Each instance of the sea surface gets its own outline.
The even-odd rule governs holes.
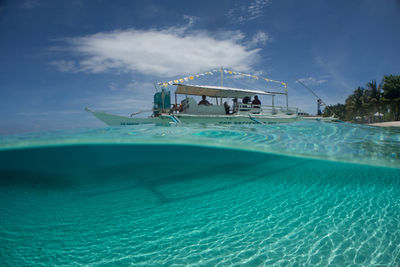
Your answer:
[[[72,265],[119,266],[264,266],[400,266],[400,129],[380,128],[344,123],[329,123],[314,121],[303,121],[288,124],[235,126],[185,125],[160,126],[152,125],[82,129],[0,136],[0,266]]]

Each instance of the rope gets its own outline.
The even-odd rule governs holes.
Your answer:
[[[253,121],[254,121],[259,124],[263,124],[265,123],[261,122],[255,118],[250,116],[249,114],[249,118]]]
[[[150,110],[143,110],[136,112],[132,113],[131,116],[132,117],[138,114],[145,112],[149,112],[154,111],[152,109]]]
[[[302,82],[299,80],[297,80],[295,81],[299,83],[305,88],[318,99],[320,99],[322,104],[336,117],[339,117],[332,111],[334,110],[330,109],[328,105],[312,90],[308,87]]]

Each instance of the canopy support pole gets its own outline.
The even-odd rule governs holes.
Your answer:
[[[272,95],[272,106],[274,109],[274,96],[276,95]]]
[[[288,89],[286,84],[285,85],[286,100],[286,102],[287,112],[289,110],[288,105]]]
[[[223,86],[223,68],[222,65],[220,70],[221,72],[221,86]]]

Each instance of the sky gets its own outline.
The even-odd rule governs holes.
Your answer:
[[[71,0],[0,0],[0,134],[6,134],[64,129],[80,127],[100,127],[105,125],[85,111],[85,107],[121,115],[128,115],[135,111],[151,108],[155,88],[154,83],[164,82],[220,68],[251,74],[288,83],[290,105],[312,114],[316,114],[316,99],[295,81],[300,80],[309,86],[328,104],[344,103],[345,99],[358,87],[376,79],[378,84],[385,74],[400,75],[400,1],[346,0],[325,1],[317,0],[300,1],[296,0],[197,1]]]

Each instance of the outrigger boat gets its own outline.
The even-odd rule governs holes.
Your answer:
[[[134,117],[141,112],[134,113],[129,117],[110,114],[99,111],[93,111],[85,107],[85,110],[92,113],[96,118],[111,126],[145,124],[166,124],[195,123],[218,124],[262,124],[285,123],[292,122],[302,119],[298,114],[298,108],[288,107],[288,95],[286,83],[282,83],[285,87],[285,92],[272,92],[260,90],[243,89],[220,86],[213,86],[195,85],[179,83],[172,83],[176,86],[175,95],[175,103],[171,105],[171,93],[165,87],[161,87],[161,91],[155,93],[154,98],[154,103],[151,116],[146,118]],[[262,105],[252,104],[244,100],[257,96],[271,96],[272,100],[270,105]],[[216,100],[215,104],[203,105],[197,103],[192,96],[205,96]],[[277,95],[286,95],[286,106],[274,106],[274,98]],[[183,95],[184,98],[179,104],[177,95]],[[232,99],[233,103],[231,107],[226,100]]]

